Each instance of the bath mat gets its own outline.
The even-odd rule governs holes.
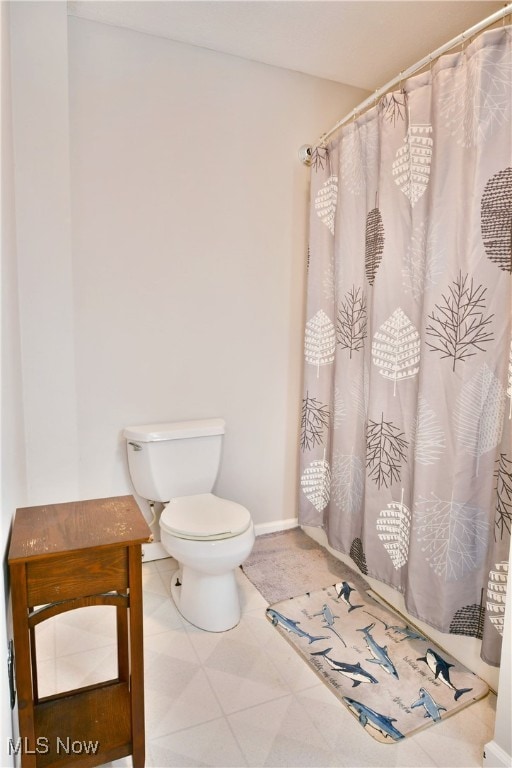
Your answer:
[[[258,536],[252,551],[242,567],[245,574],[270,604],[314,590],[322,588],[344,580],[349,581],[363,590],[370,589],[369,585],[361,575],[335,557],[298,527],[289,530]]]
[[[486,683],[441,649],[436,644],[371,594],[345,579],[332,586],[279,602],[266,609],[266,616],[348,709],[371,736],[383,743],[395,743],[427,726],[433,725],[486,695],[489,689]]]

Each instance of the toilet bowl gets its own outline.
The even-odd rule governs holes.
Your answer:
[[[171,575],[171,594],[181,615],[192,624],[202,629],[213,632],[223,632],[239,624],[241,613],[235,570],[250,554],[255,540],[254,527],[248,510],[238,504],[208,493],[172,499],[163,511],[160,520],[161,540],[164,547],[179,562],[179,568]]]
[[[125,428],[130,476],[136,492],[144,499],[165,504],[160,519],[161,542],[166,551],[178,561],[178,570],[172,577],[171,594],[181,615],[192,624],[207,631],[220,632],[233,628],[240,620],[241,610],[236,579],[236,570],[250,554],[255,540],[254,528],[249,511],[241,505],[212,494],[220,463],[222,439],[225,431],[224,419],[209,419],[138,426]]]

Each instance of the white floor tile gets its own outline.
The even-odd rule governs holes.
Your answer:
[[[226,720],[221,718],[151,741],[150,766],[185,768],[189,766],[208,766],[222,768],[247,766],[247,762]]]
[[[50,619],[36,626],[35,630],[36,636],[36,641],[37,657],[38,663],[43,660],[56,658],[55,620]]]
[[[144,592],[143,608],[144,622],[144,636],[170,631],[170,629],[179,628],[183,626],[183,622],[179,613],[168,594],[156,594],[153,592]]]
[[[321,735],[312,722],[302,705],[290,694],[279,699],[235,713],[228,718],[230,724],[250,766],[327,766],[330,762],[330,751]]]
[[[314,687],[298,693],[297,698],[302,703],[317,727],[331,752],[334,762],[330,764],[353,768],[360,766],[375,766],[375,768],[386,768],[393,766],[404,768],[429,768],[437,764],[413,738],[407,738],[398,743],[381,744],[368,734],[349,711],[325,685],[321,683]]]
[[[220,670],[205,668],[208,678],[222,706],[224,713],[230,713],[284,696],[289,693],[289,689],[284,680],[275,669],[271,669],[264,654],[258,653],[252,662],[250,670],[243,676]]]
[[[170,592],[170,586],[168,577],[165,571],[161,571],[155,568],[150,571],[146,571],[146,565],[143,567],[143,588],[144,596],[148,595],[149,593],[161,596],[169,596]],[[154,563],[148,563],[147,565],[154,565]]]
[[[492,694],[442,722],[396,744],[380,745],[362,727],[265,617],[266,601],[238,568],[236,576],[241,598],[242,618],[238,626],[226,633],[207,633],[192,626],[181,617],[170,597],[170,573],[178,567],[174,559],[168,558],[143,564],[146,734],[147,768],[157,768],[273,766],[277,768],[309,766],[320,768],[471,768],[482,765],[482,746],[493,738],[496,697]],[[37,627],[38,677],[41,697],[106,679],[117,675],[115,636],[115,610],[108,608],[90,608],[62,615]],[[126,768],[132,765],[130,757],[111,763],[112,768]]]
[[[493,728],[489,724],[490,718],[484,713],[487,708],[491,710],[493,705],[492,698],[486,697],[485,701],[475,703],[463,709],[435,726],[416,734],[415,738],[417,742],[439,766],[446,765],[452,768],[470,768],[478,766],[482,766],[484,745],[493,738]],[[473,711],[478,705],[480,710]]]
[[[233,644],[241,646],[249,646],[253,649],[258,649],[261,647],[258,640],[246,625],[245,618],[243,616],[241,622],[229,631],[220,633],[208,632],[194,626],[183,620],[186,631],[202,663],[206,663],[212,658],[223,654],[226,659],[231,658],[233,654],[232,650]]]
[[[258,641],[259,645],[265,652],[271,663],[275,666],[292,691],[298,691],[318,684],[319,679],[316,673],[304,662],[296,651],[281,634],[277,632],[265,615],[264,611],[250,612],[244,619],[244,625]]]
[[[116,641],[116,609],[112,606],[92,606],[62,614],[50,620],[55,622],[55,644],[57,657],[63,656],[70,653],[79,653],[113,645]]]
[[[71,690],[117,677],[117,661],[116,650],[113,644],[105,647],[69,654],[55,658],[42,661],[37,663],[38,693],[40,698]]]
[[[178,568],[178,563],[173,557],[168,557],[157,560],[152,563],[158,572],[165,574],[169,574],[174,571]]]
[[[243,615],[253,610],[259,610],[264,611],[269,604],[252,583],[248,580],[241,569],[237,569],[236,573],[237,583],[239,590]]]
[[[146,686],[145,702],[147,735],[149,740],[170,734],[186,728],[220,718],[223,713],[201,666],[170,660],[161,667],[160,680],[150,676]]]

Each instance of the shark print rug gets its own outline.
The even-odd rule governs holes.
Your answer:
[[[346,580],[329,587],[276,603],[266,610],[267,618],[317,673],[371,736],[383,743],[394,743],[426,727],[434,724],[486,695],[489,691],[487,684],[413,627],[404,623],[404,618],[373,598],[369,592],[360,591]]]

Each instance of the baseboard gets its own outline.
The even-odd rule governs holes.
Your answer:
[[[152,541],[154,542],[142,544],[142,563],[170,557],[169,553],[165,549],[161,542],[157,541]]]
[[[484,745],[483,764],[484,768],[510,768],[512,765],[512,755],[507,754],[494,740]]]
[[[254,527],[256,536],[258,536],[270,533],[287,530],[298,526],[298,518],[290,518],[285,520],[275,521],[267,523],[255,524]]]

